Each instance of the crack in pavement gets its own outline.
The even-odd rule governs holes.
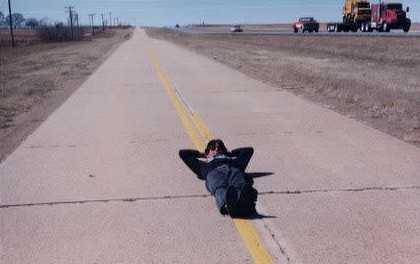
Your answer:
[[[275,191],[269,191],[259,192],[258,195],[271,195],[275,194],[286,195],[297,195],[301,194],[320,193],[344,192],[356,192],[377,191],[390,191],[411,190],[420,190],[420,186],[401,186],[399,187],[364,187],[358,188],[336,189],[321,189],[297,190]]]
[[[145,197],[125,198],[103,199],[81,200],[64,201],[42,202],[36,203],[32,203],[12,204],[0,205],[0,209],[10,208],[23,207],[45,206],[62,205],[82,204],[93,203],[97,203],[120,202],[132,202],[139,201],[162,200],[184,199],[193,198],[206,198],[212,196],[209,194],[193,194],[189,195],[169,195],[153,197]]]
[[[270,228],[269,224],[263,219],[263,226],[269,234],[270,234],[271,238],[277,246],[280,252],[285,259],[287,263],[291,263],[291,259],[289,255],[286,251],[286,247],[282,246],[282,245],[278,239],[275,235],[274,231]]]
[[[78,204],[96,203],[119,202],[132,202],[139,201],[162,200],[187,199],[192,198],[207,198],[212,196],[209,194],[190,194],[186,195],[172,195],[143,197],[125,198],[100,199],[82,200],[60,201],[45,202],[33,203],[11,204],[0,204],[0,209],[22,207],[47,206],[59,205]],[[359,188],[337,189],[324,189],[302,190],[271,191],[267,191],[259,192],[258,195],[296,195],[303,194],[320,193],[343,192],[354,192],[377,191],[388,191],[411,190],[420,190],[420,186],[404,186],[400,187],[369,187]]]
[[[24,148],[29,149],[49,149],[66,148],[72,148],[85,147],[89,146],[86,144],[78,145],[74,144],[70,144],[64,145],[55,144],[53,145],[29,145],[24,147]]]
[[[37,144],[33,144],[31,145],[27,145],[23,147],[26,149],[48,149],[69,148],[89,147],[93,147],[91,145],[87,144],[51,144],[47,145]],[[167,138],[150,138],[150,136],[148,140],[131,140],[126,143],[129,144],[143,144],[141,145],[148,144],[152,144],[166,142],[170,140]]]

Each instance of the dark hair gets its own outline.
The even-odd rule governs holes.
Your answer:
[[[220,139],[214,139],[209,141],[205,150],[205,153],[207,156],[210,151],[211,150],[215,150],[217,149],[219,153],[223,154],[227,154],[228,152],[227,148],[225,146],[224,142]]]

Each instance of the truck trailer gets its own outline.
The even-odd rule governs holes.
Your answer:
[[[371,18],[371,8],[369,0],[345,0],[343,11],[343,19],[341,23],[331,23],[327,24],[327,31],[332,32],[350,32],[348,31],[356,32],[359,30],[368,32]]]

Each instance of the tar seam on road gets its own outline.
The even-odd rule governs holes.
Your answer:
[[[259,195],[269,195],[273,194],[286,195],[309,194],[314,193],[322,193],[343,192],[357,192],[378,191],[390,191],[411,190],[420,190],[420,186],[409,186],[393,187],[386,186],[382,187],[362,187],[358,188],[336,189],[319,189],[301,190],[297,190],[275,191],[267,191],[259,193]]]
[[[263,225],[266,230],[267,230],[270,235],[272,239],[279,249],[281,253],[284,257],[287,263],[290,263],[291,259],[284,246],[283,246],[275,235],[275,233],[265,220],[263,218]]]
[[[29,149],[49,149],[66,148],[71,148],[86,147],[89,145],[85,144],[81,145],[71,144],[65,145],[61,145],[55,144],[57,145],[32,145],[24,146],[24,148]]]
[[[208,194],[186,194],[184,195],[165,195],[161,196],[139,197],[120,198],[102,199],[80,200],[60,201],[56,201],[33,203],[9,204],[0,204],[0,209],[11,208],[25,207],[46,206],[61,205],[84,204],[97,203],[120,202],[133,202],[140,201],[163,200],[185,199],[200,198],[208,198],[212,196]],[[289,195],[310,194],[338,192],[356,192],[389,191],[414,190],[420,190],[420,186],[406,186],[402,187],[369,187],[359,188],[337,189],[323,189],[301,190],[272,191],[258,192],[258,196],[273,195]]]
[[[36,203],[32,203],[12,204],[0,205],[0,209],[10,208],[25,207],[45,206],[62,205],[86,204],[95,203],[121,202],[134,202],[139,201],[162,200],[182,199],[199,198],[205,198],[210,197],[210,195],[204,194],[192,194],[188,195],[169,195],[153,197],[145,197],[123,198],[102,199],[82,200],[62,201],[44,202]]]
[[[174,106],[179,117],[187,133],[198,150],[203,151],[205,147],[205,142],[214,138],[212,134],[201,118],[194,112],[192,112],[192,108],[188,106],[180,99],[179,94],[173,85],[170,79],[167,75],[161,68],[154,50],[150,50],[149,54],[150,60],[155,69],[155,70]],[[253,258],[255,263],[268,264],[274,263],[271,256],[264,246],[253,223],[249,220],[239,219],[234,219],[233,221],[237,230],[238,230],[245,245]]]

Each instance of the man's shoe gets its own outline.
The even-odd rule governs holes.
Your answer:
[[[224,205],[220,208],[220,213],[225,216],[226,215],[228,215],[228,212],[226,204]]]
[[[251,186],[245,186],[241,191],[238,199],[238,203],[236,212],[238,216],[243,217],[248,217],[252,216],[257,215],[256,206],[256,202],[258,193],[256,189]]]

